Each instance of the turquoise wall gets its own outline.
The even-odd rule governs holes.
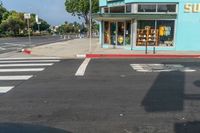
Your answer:
[[[184,6],[188,1],[186,2],[180,2],[179,7],[178,17],[177,22],[176,45],[176,50],[183,51],[189,50],[196,51],[200,51],[200,13],[185,13],[184,10]],[[193,1],[189,3],[196,3],[200,2],[199,0],[191,0],[189,1]]]
[[[125,0],[125,3],[138,2],[177,2],[179,3],[178,16],[176,23],[176,30],[175,47],[170,49],[168,48],[160,48],[158,49],[164,50],[168,50],[187,51],[200,51],[200,12],[198,13],[185,13],[184,10],[184,5],[187,3],[200,3],[200,0]],[[100,6],[106,6],[107,4],[107,0],[100,0]],[[137,48],[140,49],[142,48]]]

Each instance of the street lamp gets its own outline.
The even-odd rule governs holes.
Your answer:
[[[91,53],[92,47],[92,0],[89,0],[90,9],[89,10],[89,15],[90,23],[89,21],[90,25],[89,23],[90,27],[89,25],[90,32],[90,36],[89,34],[90,38],[89,41],[90,39],[89,48],[89,53]]]

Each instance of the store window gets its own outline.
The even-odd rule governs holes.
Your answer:
[[[109,13],[109,8],[106,7],[106,9],[105,7],[103,13]]]
[[[116,45],[117,33],[117,23],[115,22],[110,22],[110,41],[111,45]]]
[[[104,22],[104,42],[105,44],[109,44],[110,42],[110,33],[109,26],[109,22]]]
[[[124,43],[124,31],[125,25],[124,27],[124,22],[118,22],[118,32],[117,30],[118,35],[117,38],[118,36],[117,41],[118,46],[119,45],[123,45]]]
[[[127,4],[126,7],[126,13],[131,13],[132,5],[131,4]]]
[[[173,46],[174,39],[175,21],[173,20],[158,20],[157,23],[157,28],[159,31],[159,36],[158,38],[159,42],[159,46]]]
[[[176,4],[159,4],[157,8],[157,12],[176,12]]]
[[[115,7],[110,7],[110,13],[125,13],[125,6],[117,6]]]
[[[172,47],[174,43],[174,37],[175,25],[175,21],[173,20],[140,20],[138,21],[137,32],[137,39],[136,46],[157,46]]]
[[[125,45],[130,45],[131,43],[131,21],[126,21],[126,25],[125,36]]]
[[[138,4],[138,12],[156,12],[156,4]]]
[[[148,45],[149,46],[154,46],[157,42],[158,44],[158,39],[155,38],[158,36],[158,30],[156,30],[155,25],[155,21],[153,20],[140,20],[138,21],[137,30],[137,41],[136,46],[144,46]]]

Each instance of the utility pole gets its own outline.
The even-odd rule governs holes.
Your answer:
[[[37,14],[35,17],[35,20],[38,26],[38,31],[40,34],[40,27],[41,21],[40,23],[39,18]]]
[[[30,21],[29,21],[31,17],[30,13],[25,13],[24,15],[24,19],[28,20],[27,21],[28,35],[29,40],[29,44],[31,44],[31,40],[30,31],[30,27],[29,29],[30,25]]]
[[[89,16],[90,21],[89,19],[90,23],[89,21],[90,25],[89,23],[90,27],[89,25],[90,32],[90,36],[89,34],[90,38],[89,41],[90,39],[89,48],[89,53],[91,53],[92,47],[92,0],[89,0],[90,7]]]

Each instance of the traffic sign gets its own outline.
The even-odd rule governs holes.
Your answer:
[[[29,13],[25,13],[24,16],[25,19],[30,19],[31,18],[31,14]]]
[[[39,21],[39,19],[37,18],[39,18],[37,14],[35,17],[36,23],[40,22]]]

